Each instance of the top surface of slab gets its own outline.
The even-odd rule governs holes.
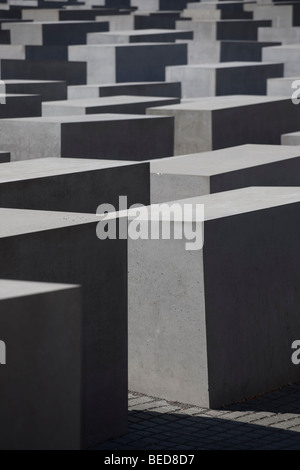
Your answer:
[[[184,220],[202,222],[196,211],[197,205],[204,205],[204,220],[206,221],[230,217],[291,204],[300,203],[300,187],[250,187],[241,189],[174,201],[167,202],[162,205],[156,204],[149,206],[145,209],[137,214],[136,210],[123,211],[116,214],[108,214],[107,219],[116,217],[127,217],[135,219],[138,215],[140,221],[144,220],[146,221],[153,220],[170,221],[170,209],[172,205],[175,210],[175,214],[171,220],[182,222]],[[184,209],[184,215],[182,214],[183,210],[179,211],[178,206]]]
[[[146,103],[150,103],[150,104],[154,101],[161,102],[159,101],[166,102],[167,99],[168,101],[168,97],[139,96],[133,96],[127,95],[123,96],[119,95],[118,96],[114,96],[94,98],[73,99],[67,100],[46,102],[42,104],[48,106],[61,106],[61,105],[69,107],[77,106],[90,107],[105,106],[114,105],[131,104]],[[170,97],[169,100],[174,100],[174,98]]]
[[[230,95],[232,96],[227,96],[207,97],[195,99],[185,100],[180,104],[153,108],[155,110],[186,111],[216,110],[237,107],[267,103],[283,101],[290,100],[286,97],[261,96],[249,95]]]
[[[143,36],[147,35],[168,34],[172,33],[176,34],[185,33],[189,33],[191,32],[187,30],[175,29],[144,29],[140,30],[120,30],[104,32],[94,33],[88,33],[94,35],[104,34],[102,35],[123,36]]]
[[[5,280],[0,279],[0,300],[4,300],[19,297],[29,296],[33,295],[46,293],[75,288],[79,286],[71,285],[49,283],[29,282],[25,281]]]
[[[208,152],[175,157],[166,158],[149,162],[152,173],[189,175],[193,176],[197,175],[202,176],[212,176],[216,174],[221,174],[233,171],[272,163],[278,161],[286,160],[300,156],[300,146],[262,145],[249,144],[245,145]]]
[[[170,68],[179,69],[201,69],[205,68],[206,69],[223,69],[227,68],[246,67],[258,66],[263,67],[269,65],[280,65],[283,63],[277,62],[278,63],[267,61],[269,62],[263,61],[265,62],[251,62],[237,61],[233,61],[231,62],[223,62],[209,63],[193,64],[178,66],[170,66]]]
[[[138,115],[120,114],[95,114],[91,115],[87,115],[81,116],[82,115],[58,116],[34,117],[22,118],[2,119],[0,122],[0,127],[2,122],[17,122],[48,123],[66,124],[71,123],[84,123],[88,122],[111,121],[119,121],[141,119],[146,119],[153,118],[153,116]],[[154,117],[159,117],[158,115]]]
[[[45,177],[59,175],[107,169],[111,168],[141,164],[138,162],[134,162],[111,160],[99,160],[74,158],[42,158],[37,159],[9,162],[1,164],[0,179],[0,184],[10,182],[22,180],[28,180]]]
[[[12,209],[0,208],[0,238],[6,238],[36,232],[40,232],[62,228],[100,222],[98,216],[91,214],[66,213],[64,212],[39,211],[18,209]]]

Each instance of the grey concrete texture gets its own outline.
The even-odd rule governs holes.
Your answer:
[[[300,42],[300,28],[298,27],[289,28],[285,27],[273,27],[271,28],[259,28],[259,39],[262,41],[280,41],[281,45],[292,44],[296,44]]]
[[[98,207],[102,204],[110,204],[117,209],[119,205],[119,196],[126,196],[128,200],[128,207],[137,204],[150,205],[150,164],[103,160],[56,158],[35,159],[8,163],[2,163],[0,175],[0,207],[9,208],[87,213],[96,213]],[[2,153],[7,158],[9,154]]]
[[[174,155],[174,117],[113,114],[96,114],[81,116],[64,116],[0,120],[0,138],[2,150],[11,152],[11,161],[50,157],[83,158],[136,161],[141,161],[149,159],[168,157]]]
[[[87,61],[87,84],[130,82],[155,81],[161,81],[165,80],[165,68],[170,65],[183,65],[187,64],[187,44],[154,44],[103,45],[69,46],[69,59],[72,61]]]
[[[289,145],[296,146],[300,145],[300,131],[297,132],[284,134],[283,134],[281,139],[282,145]]]
[[[181,204],[204,204],[205,221],[202,227],[204,234],[204,248],[200,251],[186,251],[185,246],[186,240],[129,240],[129,389],[163,399],[199,406],[215,408],[266,392],[283,385],[299,380],[299,369],[291,362],[291,345],[300,326],[298,313],[299,295],[299,272],[295,252],[300,234],[299,217],[300,188],[248,188],[239,190],[182,200]]]
[[[267,95],[272,96],[281,96],[292,97],[292,95],[300,85],[300,80],[300,76],[296,77],[286,77],[280,78],[268,79],[267,84]],[[293,86],[294,82],[299,85],[296,89]]]
[[[257,62],[224,62],[222,63],[216,63],[196,65],[176,66],[166,68],[166,79],[170,81],[180,81],[182,84],[182,98],[192,98],[214,96],[246,94],[247,95],[265,95],[267,90],[267,78],[282,77],[284,72],[284,65],[279,63]]]
[[[256,62],[262,61],[262,56],[263,48],[280,45],[282,44],[279,42],[270,42],[248,41],[230,41],[228,40],[224,41],[214,41],[188,42],[188,65],[196,65],[204,63],[229,62],[235,61]],[[268,30],[272,28],[264,28]]]
[[[156,12],[141,12],[138,10],[134,17],[134,21],[135,29],[153,29],[151,28],[158,29],[176,29],[176,22],[180,20],[180,11],[167,11],[167,10]]]
[[[143,96],[133,96],[125,95],[125,96],[90,98],[47,102],[42,104],[42,115],[47,116],[87,115],[105,113],[134,114],[145,114],[148,107],[171,105],[180,103],[180,98],[174,98],[151,97]]]
[[[282,97],[269,97],[240,95],[236,96],[213,97],[187,100],[179,105],[148,109],[147,113],[150,115],[171,116],[175,117],[175,127],[174,156],[213,150],[251,143],[256,144],[280,144],[282,134],[299,130],[300,126],[300,107],[294,105],[290,99]],[[282,129],[290,129],[286,131]]]
[[[70,86],[68,88],[68,99],[85,99],[112,96],[128,95],[135,96],[148,96],[171,97],[181,98],[181,82],[175,82],[134,82],[132,83],[108,84],[103,85],[99,84],[92,85]]]
[[[254,186],[300,186],[300,147],[295,147],[279,145],[253,145],[249,144],[215,151],[167,158],[150,162],[151,176],[151,200],[152,204],[188,198],[225,191]]]
[[[140,43],[149,43],[153,42],[162,43],[164,42],[169,43],[174,42],[179,39],[186,40],[193,40],[193,32],[191,31],[172,30],[162,29],[149,29],[147,30],[128,30],[103,33],[89,33],[87,36],[87,44],[117,44]]]
[[[81,326],[82,322],[80,287],[65,285],[5,280],[0,279],[0,323],[1,337],[5,342],[7,352],[6,365],[0,368],[1,383],[0,398],[1,403],[0,438],[0,449],[5,450],[81,450],[81,417],[82,411],[81,394],[82,374],[81,370],[82,356]]]
[[[190,21],[180,21],[175,24],[178,29],[190,30],[194,32],[194,40],[197,41],[233,40],[258,40],[258,28],[272,26],[271,21],[261,20],[262,21],[244,20],[196,20]]]
[[[126,432],[127,426],[127,294],[127,240],[99,240],[95,234],[99,218],[94,215],[59,212],[20,210],[16,209],[0,209],[1,224],[0,235],[0,254],[1,260],[0,277],[4,279],[58,283],[80,285],[82,292],[82,321],[80,326],[83,345],[82,360],[82,424],[81,429],[82,447],[85,448],[110,438],[119,436]],[[68,406],[68,396],[65,396],[66,406]]]
[[[266,5],[255,4],[253,5],[245,6],[245,9],[253,11],[254,19],[257,20],[261,20],[265,19],[272,20],[273,27],[291,27],[300,25],[300,7],[299,3],[295,2],[289,2],[285,3],[281,3]]]
[[[113,16],[120,12],[116,9],[117,10],[106,8],[99,9],[95,8],[75,8],[70,7],[67,9],[55,9],[43,8],[35,9],[23,9],[21,12],[22,20],[29,20],[46,22],[47,21],[51,22],[66,21],[90,21],[94,20],[99,16],[109,15]]]
[[[300,74],[300,60],[299,62],[300,54],[300,44],[290,44],[286,45],[266,48],[263,52],[263,61],[273,61],[275,60],[284,63],[284,76],[289,77],[294,76]]]
[[[87,33],[94,32],[108,31],[109,26],[106,22],[85,21],[73,22],[69,21],[45,22],[40,22],[36,21],[34,22],[6,23],[2,25],[2,29],[10,31],[11,43],[13,45],[59,45],[82,44],[86,44],[86,37]]]

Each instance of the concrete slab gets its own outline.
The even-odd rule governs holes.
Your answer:
[[[100,219],[94,215],[59,212],[20,210],[14,209],[0,209],[0,255],[1,259],[0,278],[7,279],[82,285],[82,316],[81,331],[83,346],[83,362],[82,401],[83,405],[81,434],[84,448],[91,446],[115,436],[119,436],[126,432],[127,426],[127,249],[127,240],[99,240],[96,235],[96,227]]]
[[[82,62],[78,61],[74,62],[70,61],[54,60],[0,60],[1,78],[4,80],[12,79],[14,80],[18,79],[35,80],[66,81],[68,85],[79,85],[86,84],[87,76],[87,65],[83,60]]]
[[[295,81],[299,81],[299,85],[300,83],[300,76],[296,77],[286,77],[280,78],[268,79],[267,84],[267,94],[270,96],[284,96],[289,97],[291,98],[296,89],[292,86]]]
[[[68,86],[68,99],[76,99],[95,98],[111,96],[129,95],[134,96],[149,96],[172,97],[181,98],[181,82],[176,82],[134,82],[132,83],[87,85],[79,86]]]
[[[5,88],[7,93],[12,94],[33,94],[41,96],[41,101],[53,101],[58,100],[67,99],[67,86],[66,82],[62,81],[32,80],[5,80]]]
[[[295,146],[300,145],[300,131],[298,132],[283,134],[281,139],[282,145],[290,145]]]
[[[7,152],[0,151],[0,162],[1,164],[10,162],[10,154],[11,153]]]
[[[188,64],[195,65],[205,63],[210,63],[240,61],[247,61],[262,62],[262,52],[264,47],[270,47],[280,45],[282,44],[279,42],[269,42],[247,41],[228,41],[194,42],[188,42]]]
[[[2,150],[11,152],[12,161],[36,158],[54,157],[87,158],[139,161],[156,158],[172,156],[174,149],[174,118],[136,115],[98,114],[82,116],[66,116],[0,120],[0,140]]]
[[[286,132],[292,132],[300,129],[300,107],[295,106],[290,99],[281,97],[265,97],[241,95],[237,96],[214,97],[187,100],[179,105],[153,108],[147,111],[148,115],[175,116],[175,130],[174,155],[180,155],[220,149],[249,143],[260,144],[280,144],[281,135]],[[282,131],[282,129],[290,129],[290,131]]]
[[[287,45],[273,47],[269,47],[263,50],[263,61],[273,61],[275,60],[284,63],[284,76],[289,77],[294,76],[300,74],[300,44],[293,44]]]
[[[248,144],[214,151],[168,158],[164,159],[151,161],[150,165],[151,171],[151,203],[158,203],[187,198],[224,191],[228,191],[253,186],[300,186],[300,147],[296,147],[277,145],[254,145]]]
[[[292,44],[296,44],[300,42],[300,27],[289,27],[281,28],[272,26],[272,28],[259,28],[259,32],[258,36],[261,41],[271,41],[276,40],[283,44],[281,45]]]
[[[161,43],[165,42],[168,43],[174,42],[179,39],[186,40],[193,40],[193,32],[191,31],[172,30],[162,29],[148,29],[146,30],[131,30],[117,31],[105,33],[89,33],[87,36],[87,44],[118,44],[141,43],[150,43],[154,42]]]
[[[32,20],[36,22],[40,21],[44,22],[73,21],[90,21],[95,20],[97,16],[110,15],[112,16],[119,11],[117,10],[106,8],[99,9],[99,8],[79,8],[69,7],[71,8],[57,9],[42,8],[34,9],[28,9],[22,10],[22,20]]]
[[[180,11],[166,11],[148,12],[144,11],[144,12],[138,10],[134,15],[134,23],[135,29],[153,29],[151,28],[158,29],[156,28],[163,29],[176,29],[176,22],[180,20]]]
[[[59,45],[82,44],[86,44],[86,35],[90,32],[95,32],[108,31],[108,23],[103,22],[87,21],[72,22],[70,21],[46,22],[36,22],[7,23],[2,25],[2,29],[10,31],[11,43],[13,45]]]
[[[201,20],[195,21],[183,21],[177,22],[176,27],[179,29],[190,30],[194,32],[194,40],[197,41],[234,40],[249,40],[256,41],[258,38],[258,28],[263,27],[267,27],[272,25],[271,21],[261,20],[262,21],[244,20]]]
[[[186,239],[172,240],[129,240],[129,386],[130,390],[173,401],[199,406],[216,408],[268,391],[299,379],[299,371],[291,361],[291,345],[300,326],[298,313],[299,295],[299,268],[295,253],[300,234],[299,215],[300,188],[248,188],[239,190],[182,200],[180,204],[205,204],[205,225],[195,222],[198,232],[204,230],[204,248],[200,251],[186,251]],[[162,219],[168,220],[168,204],[163,212]]]
[[[82,355],[81,332],[81,295],[79,287],[68,285],[4,280],[0,279],[0,322],[1,338],[5,343],[7,350],[7,364],[0,368],[1,383],[0,398],[0,429],[1,439],[0,446],[2,450],[81,450],[81,386],[82,380],[81,371]]]
[[[243,94],[252,95],[265,95],[267,90],[267,78],[282,77],[284,72],[283,68],[283,64],[278,63],[244,62],[225,62],[223,63],[216,63],[196,65],[178,66],[167,67],[166,72],[166,79],[170,81],[181,81],[182,85],[182,98],[190,98]]]
[[[165,80],[165,68],[170,65],[182,65],[187,64],[187,44],[156,44],[151,44],[105,45],[69,46],[69,59],[73,61],[87,61],[87,83],[89,84],[152,81],[161,81]]]
[[[87,115],[92,114],[108,113],[131,114],[145,114],[148,107],[171,105],[180,103],[180,98],[170,98],[139,96],[114,96],[112,97],[107,97],[58,101],[47,102],[42,104],[42,115],[47,116]]]
[[[251,9],[253,12],[255,20],[268,19],[272,20],[273,26],[276,27],[285,27],[300,26],[300,7],[299,3],[295,2],[279,2],[275,4],[265,5],[252,5]]]
[[[41,97],[37,95],[24,94],[5,94],[1,93],[0,96],[0,119],[14,118],[23,117],[30,117],[41,116]]]
[[[6,163],[2,163],[0,175],[0,206],[8,208],[90,213],[95,213],[100,204],[110,204],[116,208],[119,207],[119,196],[128,196],[128,207],[137,204],[149,205],[150,201],[150,179],[149,162],[134,164],[132,162],[100,160],[57,158],[42,158],[31,160]]]

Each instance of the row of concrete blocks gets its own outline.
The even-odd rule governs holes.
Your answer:
[[[245,146],[212,153],[178,157],[141,164],[52,158],[2,164],[0,180],[1,252],[0,278],[4,279],[64,284],[60,286],[2,282],[0,325],[2,338],[7,348],[7,367],[1,367],[1,414],[1,448],[84,448],[126,432],[127,418],[127,281],[129,292],[129,386],[133,390],[201,406],[217,407],[298,379],[297,369],[291,362],[289,351],[299,325],[297,287],[299,283],[299,272],[295,255],[300,229],[298,222],[300,151],[294,147]],[[185,240],[135,240],[100,240],[95,236],[99,218],[94,215],[96,198],[118,208],[119,195],[128,196],[128,206],[138,202],[146,205],[186,197],[180,204],[205,204],[205,242],[203,252],[185,251]],[[258,186],[270,185],[282,187],[237,189],[254,184]]]
[[[97,158],[124,160],[137,160],[152,159],[219,149],[249,143],[280,144],[282,135],[299,131],[300,125],[300,108],[292,103],[291,98],[253,96],[243,95],[205,98],[186,100],[179,104],[159,105],[178,102],[178,98],[126,96],[47,103],[43,103],[44,113],[48,112],[49,116],[4,119],[0,120],[0,130],[1,150],[10,152],[12,161],[34,158],[58,157]],[[92,86],[93,93],[99,91],[102,87]],[[143,113],[147,107],[147,115],[129,113],[136,112]],[[117,111],[129,114],[115,114]],[[153,103],[156,107],[148,108]],[[103,114],[90,114],[95,112]],[[82,91],[88,92],[89,88]]]

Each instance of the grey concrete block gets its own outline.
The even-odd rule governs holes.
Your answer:
[[[5,80],[5,84],[6,92],[10,94],[35,94],[40,96],[42,101],[51,101],[67,99],[67,86],[66,82],[62,81],[33,80]]]
[[[277,78],[269,79],[267,82],[267,94],[271,96],[285,96],[291,98],[295,90],[292,86],[295,81],[299,80],[299,84],[300,82],[300,76],[296,77],[292,77],[288,78],[289,77]]]
[[[163,29],[175,29],[177,21],[180,21],[180,11],[169,11],[147,12],[141,12],[138,10],[134,16],[134,20],[135,29],[153,29],[151,28],[158,29],[156,28]]]
[[[100,9],[94,8],[78,8],[70,7],[67,9],[42,8],[34,9],[22,9],[22,20],[32,20],[36,22],[41,22],[76,21],[90,21],[95,20],[97,16],[111,15],[113,16],[119,11],[107,8]]]
[[[161,81],[165,80],[165,68],[170,65],[182,65],[187,64],[187,44],[126,44],[121,45],[105,45],[69,46],[69,59],[73,61],[87,61],[87,79],[89,84],[102,83],[137,82],[148,81]]]
[[[41,116],[41,97],[37,95],[7,94],[2,94],[2,98],[0,95],[0,100],[5,100],[5,103],[2,102],[0,105],[0,119],[4,119],[24,117],[30,117]]]
[[[151,115],[175,116],[175,131],[174,154],[180,155],[220,149],[249,143],[258,144],[280,144],[281,135],[286,132],[292,132],[300,129],[300,107],[295,106],[290,99],[286,98],[239,95],[235,96],[214,97],[188,100],[180,105],[149,109],[147,113]]]
[[[0,395],[0,449],[5,450],[79,450],[81,446],[81,386],[82,380],[81,371],[82,355],[81,332],[81,295],[79,287],[56,284],[0,280],[0,322],[1,338],[5,343],[7,351],[6,365],[0,367],[1,384]]]
[[[78,99],[93,98],[124,95],[139,96],[149,96],[172,97],[181,98],[181,82],[143,82],[137,83],[128,83],[96,85],[68,86],[68,99]]]
[[[263,20],[259,21],[247,20],[202,20],[194,21],[181,21],[176,24],[178,29],[190,30],[194,32],[194,41],[235,40],[258,40],[258,27],[271,26],[271,21],[267,21]]]
[[[199,3],[195,2],[187,5],[189,7],[182,12],[182,18],[190,18],[193,20],[200,20],[243,19],[252,19],[253,15],[252,11],[245,11],[243,6],[247,5],[247,2],[233,1],[234,2],[225,1],[213,2],[215,1],[203,2],[202,1]]]
[[[186,40],[193,40],[193,32],[191,31],[172,30],[162,29],[149,29],[145,30],[117,31],[105,33],[89,33],[87,36],[87,44],[118,44],[141,43],[169,43],[174,42],[179,39]]]
[[[267,78],[283,77],[283,64],[254,62],[226,62],[222,63],[216,63],[208,64],[166,67],[166,79],[170,81],[181,81],[182,85],[182,94],[183,98],[192,98],[214,96],[243,94],[254,95],[265,95],[267,90]]]
[[[263,50],[263,61],[278,61],[284,63],[284,75],[287,77],[295,76],[300,74],[300,44],[293,44],[287,45],[273,47],[269,47]]]
[[[296,44],[300,42],[300,28],[296,27],[287,27],[283,28],[275,27],[270,28],[259,28],[259,32],[258,36],[261,41],[280,41],[281,45],[292,44]]]
[[[42,104],[42,112],[43,116],[56,116],[79,115],[84,115],[106,113],[135,114],[145,114],[147,108],[150,107],[176,104],[180,103],[180,98],[173,98],[129,96],[114,96],[112,97],[107,97],[58,101],[48,102]]]
[[[151,171],[151,203],[157,203],[193,197],[202,195],[254,186],[300,186],[300,147],[294,147],[278,145],[254,145],[248,144],[214,151],[168,158],[159,160],[151,161],[150,165]]]
[[[57,158],[36,159],[2,164],[0,174],[0,207],[11,208],[88,213],[95,213],[100,204],[110,204],[116,208],[119,206],[119,196],[128,196],[128,207],[134,204],[148,205],[150,201],[150,174],[149,163],[132,164],[132,162],[100,160]],[[0,158],[10,155],[0,152]]]
[[[281,140],[282,145],[289,145],[296,146],[300,145],[300,131],[298,132],[283,134]]]
[[[236,61],[250,61],[258,62],[262,61],[262,56],[263,48],[280,45],[282,44],[278,42],[239,41],[231,41],[227,40],[227,41],[196,42],[188,42],[188,63],[191,65],[195,65],[203,63],[229,62]],[[270,29],[269,27],[264,29]]]
[[[74,62],[70,61],[52,60],[0,60],[1,76],[2,80],[12,79],[14,80],[18,79],[35,80],[52,80],[66,81],[70,85],[79,85],[86,84],[87,76],[87,65],[83,60],[82,62],[78,61]]]
[[[82,439],[84,448],[94,445],[103,440],[122,435],[127,430],[127,395],[128,391],[127,376],[127,240],[99,240],[96,235],[96,227],[100,219],[94,215],[59,212],[1,209],[0,250],[1,265],[0,270],[0,277],[6,279],[82,285],[82,315],[81,332],[83,344],[82,419]]]
[[[0,120],[0,140],[2,150],[11,152],[11,160],[25,160],[33,158],[58,157],[106,159],[121,160],[142,160],[172,156],[174,149],[174,118],[136,115],[100,114],[85,116],[66,116]]]
[[[253,11],[255,20],[268,19],[272,20],[273,27],[285,27],[300,26],[300,7],[299,3],[295,2],[290,2],[286,3],[284,2],[282,3],[278,3],[275,5],[272,4],[268,5],[256,5],[252,6]]]
[[[182,403],[215,408],[247,398],[299,380],[299,369],[291,363],[291,345],[299,328],[299,278],[298,260],[295,256],[300,234],[299,212],[300,188],[248,188],[229,192],[182,200],[181,204],[205,204],[205,222],[197,227],[204,230],[204,248],[200,251],[186,251],[186,240],[129,240],[129,384],[130,390]]]
[[[32,22],[8,23],[2,25],[2,29],[10,31],[11,43],[13,45],[54,45],[85,44],[87,33],[92,32],[108,31],[108,23],[91,21],[89,22],[81,21],[77,22],[65,21],[59,21],[57,22]]]
[[[135,28],[135,17],[132,13],[131,15],[125,14],[118,14],[116,15],[101,16],[96,17],[97,22],[98,21],[102,21],[110,23],[109,24],[109,31],[115,31],[130,30]]]
[[[136,7],[141,11],[153,11],[151,12],[162,10],[162,11],[175,10],[181,10],[185,8],[188,2],[188,0],[173,0],[170,4],[170,0],[131,0],[131,6]]]

